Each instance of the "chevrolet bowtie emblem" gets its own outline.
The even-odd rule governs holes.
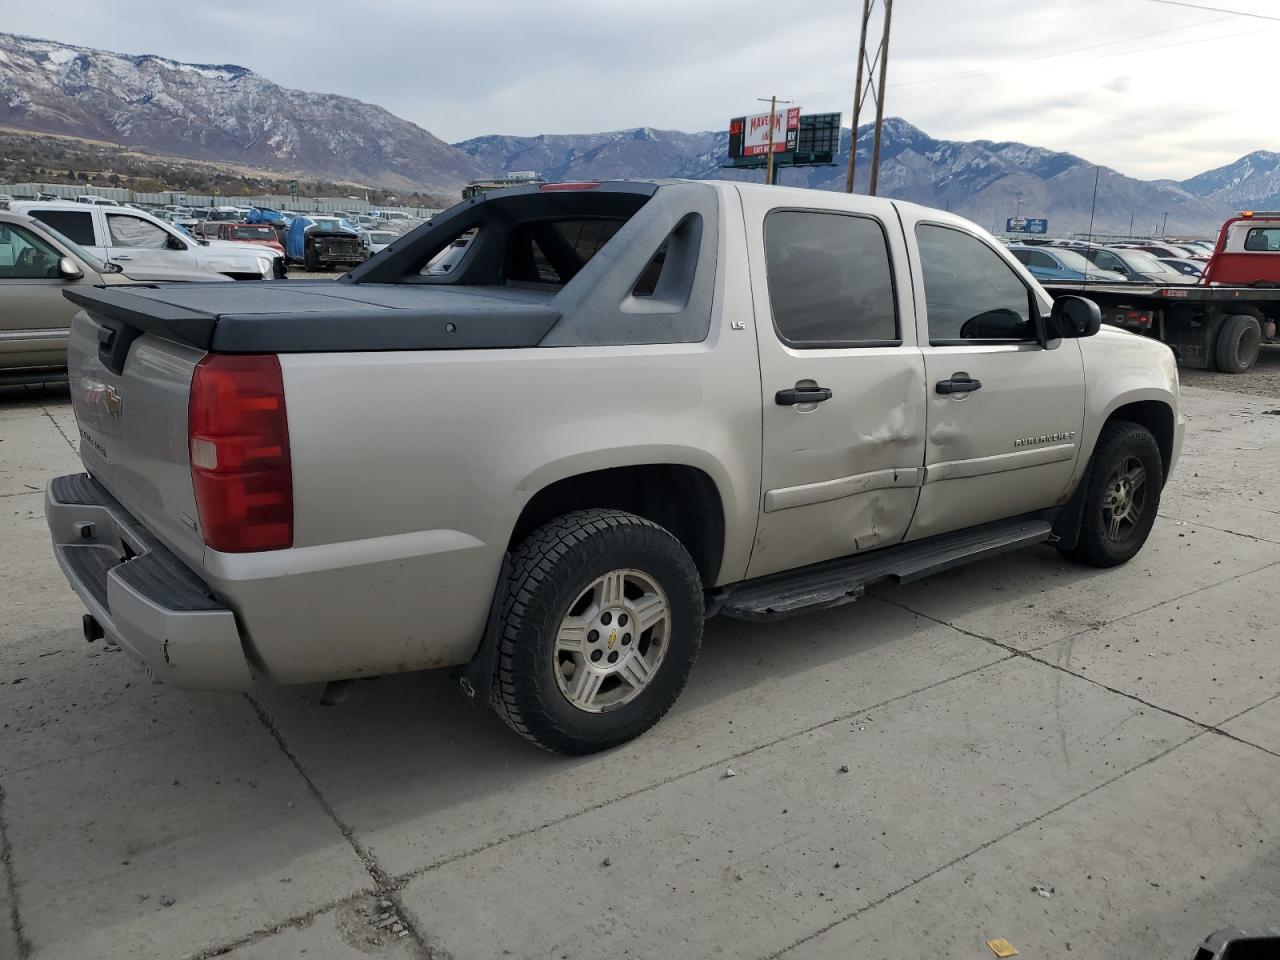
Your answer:
[[[123,400],[117,389],[111,385],[107,385],[103,393],[103,399],[106,410],[114,418],[119,418],[122,413]]]

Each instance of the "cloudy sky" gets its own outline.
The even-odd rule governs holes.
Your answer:
[[[286,86],[347,95],[377,103],[451,141],[482,134],[577,133],[639,126],[696,131],[726,126],[728,117],[753,110],[756,97],[777,94],[811,111],[842,111],[849,122],[857,41],[858,0],[581,0],[454,0],[310,0],[306,3],[265,3],[260,0],[60,0],[56,5],[6,2],[1,30],[125,52],[158,54],[190,62],[242,64]],[[1249,84],[1249,50],[1274,51],[1280,35],[1280,0],[1186,0],[1194,4],[1274,18],[1250,18],[1143,0],[896,0],[886,110],[941,138],[1016,140],[1073,152],[1135,176],[1184,178],[1258,149],[1280,150],[1280,114],[1275,83]]]

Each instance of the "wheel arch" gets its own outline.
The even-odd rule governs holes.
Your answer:
[[[1163,480],[1167,480],[1171,468],[1175,441],[1175,416],[1173,408],[1168,402],[1158,399],[1145,399],[1124,403],[1110,412],[1102,426],[1114,421],[1124,421],[1134,423],[1144,427],[1154,436],[1162,457]]]
[[[540,525],[567,512],[590,508],[611,508],[633,513],[666,528],[688,551],[706,588],[715,584],[725,562],[726,509],[719,485],[705,469],[687,463],[673,462],[649,462],[603,467],[570,474],[545,483],[524,503],[513,526],[507,548],[511,550]]]

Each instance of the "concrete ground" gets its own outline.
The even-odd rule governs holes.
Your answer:
[[[1280,498],[1280,397],[1186,388],[1187,446],[1148,547],[1129,566],[1106,572],[1071,566],[1046,547],[998,558],[908,587],[886,587],[853,606],[767,626],[714,620],[689,688],[668,718],[641,740],[601,756],[567,761],[535,751],[490,715],[465,707],[447,674],[421,674],[366,682],[341,707],[319,707],[316,688],[258,690],[248,696],[196,695],[150,684],[126,657],[80,639],[80,607],[51,559],[41,510],[47,480],[77,469],[74,422],[63,390],[9,392],[0,403],[0,958],[308,958],[991,957],[985,940],[1006,937],[1024,958],[1185,958],[1215,928],[1280,924]]]

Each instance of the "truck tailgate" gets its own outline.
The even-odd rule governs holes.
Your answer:
[[[190,472],[187,433],[188,395],[195,366],[205,351],[151,334],[138,335],[127,348],[127,362],[113,370],[103,340],[127,335],[122,327],[84,310],[73,319],[68,350],[69,381],[79,430],[81,458],[87,470],[138,520],[193,568],[202,568],[204,544],[198,529],[198,515]]]

